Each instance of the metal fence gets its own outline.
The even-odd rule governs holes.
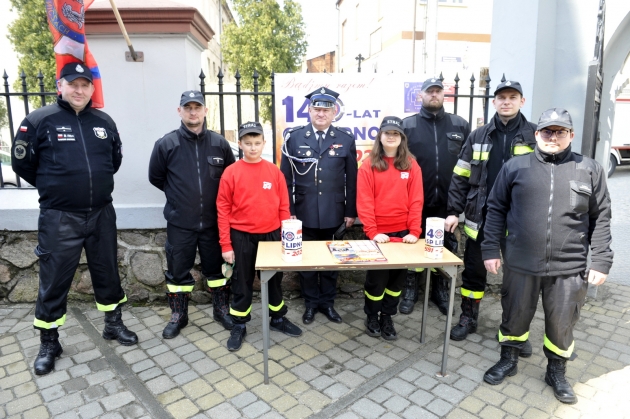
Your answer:
[[[224,91],[224,73],[219,69],[216,91],[206,91],[205,74],[201,70],[199,88],[205,97],[218,97],[219,111],[219,132],[225,137],[225,97],[236,97],[236,110],[237,126],[242,124],[242,108],[241,97],[246,96],[253,97],[255,121],[259,121],[260,115],[260,96],[271,96],[271,102],[273,158],[276,162],[276,131],[274,73],[271,77],[271,91],[259,91],[258,72],[253,73],[253,91],[243,91],[241,83],[242,75],[237,71],[235,75],[236,87],[235,91]],[[10,97],[18,97],[22,99],[26,116],[30,113],[29,99],[35,97],[40,99],[42,107],[53,101],[57,94],[56,92],[45,92],[44,87],[44,77],[40,72],[37,77],[40,88],[38,92],[27,92],[27,77],[24,72],[20,75],[22,92],[11,92],[8,77],[5,70],[3,77],[4,81],[4,92],[0,92],[0,97],[3,97],[6,104],[10,139],[9,147],[13,144],[15,133],[15,128],[20,121],[14,121]],[[469,111],[468,120],[472,127],[473,109],[476,101],[481,100],[483,109],[483,120],[484,124],[488,122],[489,104],[492,97],[491,92],[490,78],[488,74],[482,79],[485,85],[484,94],[478,94],[474,91],[480,87],[475,86],[476,79],[474,73],[470,79],[469,93],[461,93],[460,79],[458,75],[454,78],[454,93],[444,95],[453,98],[454,113],[457,114],[459,100],[469,100]],[[0,189],[6,186],[20,188],[25,187],[19,177],[14,174],[10,167],[10,150],[1,152],[2,161],[0,175]],[[16,182],[9,182],[4,178],[9,176]],[[443,82],[444,78],[441,73],[439,78]],[[506,81],[504,75],[500,82]],[[239,158],[243,152],[239,150]]]

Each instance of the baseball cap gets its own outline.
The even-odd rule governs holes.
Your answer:
[[[444,89],[444,87],[442,81],[438,78],[430,78],[426,80],[425,80],[422,85],[422,91],[425,91],[431,87],[437,86],[438,87],[442,89]]]
[[[195,102],[205,106],[205,99],[203,95],[200,91],[194,90],[189,90],[191,91],[186,91],[182,93],[180,101],[180,106],[183,106],[191,102]]]
[[[393,116],[387,116],[383,118],[383,119],[379,128],[381,132],[388,131],[396,131],[404,135],[404,132],[402,126],[402,121],[400,118]]]
[[[306,98],[311,100],[311,106],[315,107],[328,108],[333,108],[339,95],[338,93],[331,90],[325,87],[321,87],[305,96]]]
[[[93,81],[93,78],[91,70],[85,64],[75,62],[66,64],[62,69],[60,73],[60,79],[65,79],[68,83],[78,78],[84,78],[91,82]]]
[[[239,139],[243,137],[244,135],[253,133],[257,134],[264,135],[263,129],[261,124],[258,122],[246,122],[239,126]]]
[[[568,111],[562,108],[550,108],[542,113],[539,119],[537,129],[538,130],[551,126],[558,126],[563,127],[568,129],[572,129],[572,120],[570,115]]]
[[[519,82],[518,81],[514,81],[506,80],[498,85],[494,92],[494,96],[496,96],[500,91],[508,89],[513,89],[517,91],[523,96],[523,93],[522,88]]]

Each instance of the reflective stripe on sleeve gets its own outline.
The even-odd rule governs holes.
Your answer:
[[[470,177],[471,171],[471,165],[470,163],[463,160],[459,159],[453,171],[456,174],[465,177]]]
[[[526,145],[518,145],[514,147],[513,156],[528,154],[534,151],[530,146]]]

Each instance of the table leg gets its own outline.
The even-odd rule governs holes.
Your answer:
[[[424,295],[424,300],[422,316],[420,343],[425,343],[426,339],[425,335],[426,327],[426,320],[428,309],[429,294],[430,280],[430,268],[425,268],[426,272],[426,279]]]
[[[268,365],[268,351],[270,344],[269,336],[270,332],[269,317],[269,309],[268,282],[276,272],[274,271],[260,271],[261,275],[261,301],[263,340],[263,352],[264,374],[264,384],[269,384]]]
[[[450,332],[452,321],[452,315],[454,303],[454,295],[456,282],[457,272],[457,266],[442,267],[441,270],[449,276],[451,280],[450,283],[450,289],[449,304],[446,323],[444,342],[443,356],[442,361],[441,376],[446,378],[447,372],[447,368],[448,350],[450,339]]]

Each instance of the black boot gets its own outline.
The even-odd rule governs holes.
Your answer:
[[[549,385],[553,387],[554,395],[560,402],[567,404],[577,404],[577,398],[571,386],[566,379],[565,375],[566,369],[566,360],[556,359],[548,359],[547,371],[545,377],[545,382]]]
[[[431,288],[430,300],[437,306],[439,310],[442,314],[447,315],[448,311],[449,285],[448,280],[438,273],[436,272],[431,272]]]
[[[230,287],[227,285],[220,287],[211,289],[213,301],[213,316],[214,320],[221,323],[226,330],[232,330],[234,325],[232,317],[229,313],[229,295]]]
[[[462,313],[458,324],[451,330],[450,337],[452,340],[459,341],[463,340],[471,333],[475,333],[477,329],[480,300],[472,299],[468,297],[462,296],[462,301],[461,305]]]
[[[54,369],[55,359],[60,357],[63,351],[58,339],[59,336],[57,328],[54,329],[46,330],[40,330],[40,343],[41,341],[40,349],[34,364],[34,370],[36,375],[44,375],[49,373]]]
[[[179,335],[181,329],[187,326],[188,322],[188,304],[190,293],[166,293],[167,297],[172,313],[171,318],[162,333],[163,338],[168,339],[172,339]]]
[[[230,336],[227,342],[227,349],[230,351],[236,351],[240,349],[242,345],[243,340],[247,334],[246,329],[246,324],[235,324],[231,331]]]
[[[381,337],[387,340],[397,340],[397,335],[391,315],[381,314],[379,324],[380,322],[381,333]]]
[[[402,314],[409,314],[413,312],[415,303],[418,301],[419,277],[421,276],[421,273],[408,270],[404,289],[402,294],[402,298],[399,305],[399,312]]]
[[[122,313],[120,305],[119,305],[113,310],[105,313],[105,325],[102,336],[107,340],[111,340],[116,339],[121,344],[125,346],[135,345],[138,341],[138,337],[135,333],[127,329],[122,320]]]
[[[366,331],[367,335],[373,337],[381,337],[381,331],[378,313],[374,315],[368,315],[365,321]]]
[[[505,377],[516,375],[518,371],[517,366],[518,362],[519,348],[501,345],[501,357],[497,364],[488,369],[484,375],[484,381],[492,385],[497,385],[502,383]]]

